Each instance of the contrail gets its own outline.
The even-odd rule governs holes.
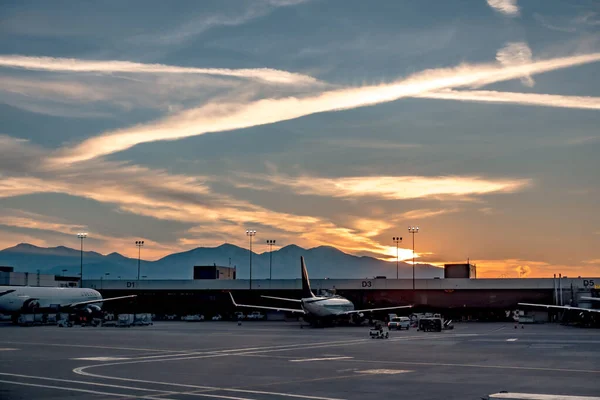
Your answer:
[[[424,93],[412,96],[418,98],[423,98],[449,100],[503,103],[534,105],[564,108],[591,109],[600,110],[600,97],[576,96],[569,96],[545,94],[526,93],[487,91],[459,91],[449,89],[440,91]]]
[[[311,76],[267,68],[245,69],[205,68],[184,67],[159,64],[147,64],[114,60],[85,60],[69,58],[35,57],[13,55],[0,56],[0,67],[59,72],[137,73],[186,74],[202,74],[228,76],[260,80],[272,83],[291,85],[299,85],[316,84],[320,82]]]
[[[383,85],[341,89],[326,91],[316,95],[301,98],[291,97],[276,99],[265,99],[247,103],[210,103],[199,108],[191,109],[155,122],[114,131],[86,140],[74,148],[60,151],[52,161],[66,163],[82,161],[124,150],[141,143],[163,140],[174,140],[208,133],[238,129],[284,121],[316,113],[356,108],[388,102],[403,98],[452,88],[481,86],[497,82],[520,78],[527,74],[532,75],[554,70],[600,61],[600,53],[589,54],[550,59],[512,66],[502,66],[495,64],[463,65],[453,68],[425,70],[406,79]]]

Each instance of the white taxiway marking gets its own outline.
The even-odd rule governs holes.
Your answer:
[[[579,396],[559,395],[540,394],[532,393],[496,393],[488,396],[491,398],[505,399],[524,400],[600,400],[600,397]]]
[[[0,351],[11,351],[18,350],[20,349],[14,348],[0,348]]]
[[[47,388],[61,390],[80,392],[89,393],[108,396],[112,396],[126,398],[130,398],[132,397],[137,398],[141,398],[154,399],[153,397],[143,396],[133,396],[126,394],[103,392],[91,390],[66,387],[46,385],[29,383],[11,381],[1,380],[0,379],[0,383],[20,385],[24,386],[37,387]]]
[[[319,361],[340,360],[345,359],[350,359],[354,357],[342,356],[338,356],[340,357],[330,357],[318,358],[298,359],[288,360],[291,362],[300,362]]]
[[[98,386],[116,388],[134,390],[150,392],[156,392],[166,394],[176,393],[177,392],[160,391],[162,390],[150,389],[118,385],[102,383],[81,381],[64,379],[45,377],[25,375],[20,374],[6,373],[0,373],[0,375],[14,377],[31,379],[42,380],[57,382],[62,382],[78,384]]]
[[[68,347],[94,348],[103,349],[126,350],[135,351],[144,351],[157,353],[162,352],[166,353],[189,352],[186,350],[175,350],[153,349],[140,348],[120,347],[102,346],[88,345],[66,344],[51,343],[37,342],[30,342],[8,341],[1,341],[0,343],[16,344],[35,345],[45,346]]]
[[[128,360],[131,358],[121,357],[85,357],[81,358],[71,358],[71,360],[78,360],[97,361],[113,361],[124,360]]]
[[[369,370],[355,371],[356,373],[367,374],[396,374],[412,372],[414,371],[409,370],[404,370],[384,369],[371,369]]]
[[[509,342],[513,342],[519,340],[516,338],[510,338],[505,341]]]

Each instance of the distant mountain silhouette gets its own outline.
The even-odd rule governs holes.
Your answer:
[[[272,252],[272,279],[299,279],[299,258],[304,255],[311,278],[319,279],[328,278],[333,279],[370,278],[378,276],[396,277],[396,263],[384,261],[371,257],[350,255],[330,246],[323,246],[307,249],[294,245],[288,245]],[[155,261],[141,260],[141,275],[151,279],[192,279],[194,265],[236,266],[238,279],[249,279],[250,253],[248,249],[226,243],[216,247],[200,247],[184,252],[171,254]],[[81,250],[61,246],[49,248],[38,247],[27,243],[23,243],[0,251],[0,265],[13,266],[17,272],[37,272],[61,275],[77,276],[80,272]],[[98,279],[102,276],[106,279],[128,279],[137,277],[137,258],[129,258],[115,252],[105,255],[91,251],[83,251],[84,279]],[[264,279],[269,277],[269,252],[258,254],[253,252],[252,257],[252,279]],[[418,264],[415,274],[417,278],[443,277],[443,269],[428,264]],[[412,278],[412,265],[401,262],[399,266],[399,278]]]

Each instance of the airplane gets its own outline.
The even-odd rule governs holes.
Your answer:
[[[321,325],[345,317],[349,317],[353,315],[357,315],[361,317],[367,312],[412,308],[412,305],[398,306],[355,310],[353,303],[349,300],[339,295],[325,296],[316,296],[311,289],[308,274],[303,256],[301,256],[302,295],[302,299],[296,299],[267,296],[260,297],[296,303],[302,308],[286,308],[241,304],[237,304],[233,296],[230,291],[229,294],[234,306],[268,310],[283,311],[302,315],[304,320],[308,322],[312,325]]]
[[[12,316],[13,323],[17,321],[20,314],[54,312],[82,312],[92,316],[96,315],[101,312],[101,307],[104,302],[116,300],[136,297],[136,295],[129,295],[103,299],[101,294],[97,291],[92,289],[84,288],[48,287],[14,286],[0,286],[0,313]]]

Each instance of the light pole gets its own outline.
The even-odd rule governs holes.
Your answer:
[[[250,287],[250,291],[252,288],[252,237],[256,235],[256,230],[246,230],[246,233],[248,237],[249,235],[250,251],[250,283],[249,281]]]
[[[77,237],[80,238],[81,242],[81,254],[80,273],[80,287],[83,287],[83,243],[84,239],[88,236],[87,232],[81,232],[77,234]]]
[[[399,278],[398,269],[399,271],[399,267],[398,250],[398,244],[402,242],[402,237],[393,237],[393,240],[396,245],[397,255],[397,279]]]
[[[140,270],[141,252],[141,247],[143,247],[144,243],[144,241],[136,241],[135,243],[138,248],[138,270],[137,279],[139,282],[140,278]]]
[[[276,242],[276,240],[268,240],[266,241],[270,248],[270,261],[269,280],[273,279],[272,278],[272,247]]]
[[[413,291],[415,288],[415,265],[414,238],[414,234],[417,233],[418,233],[419,229],[418,225],[417,227],[408,227],[408,231],[412,234],[413,254],[413,261],[412,265],[413,271]]]

